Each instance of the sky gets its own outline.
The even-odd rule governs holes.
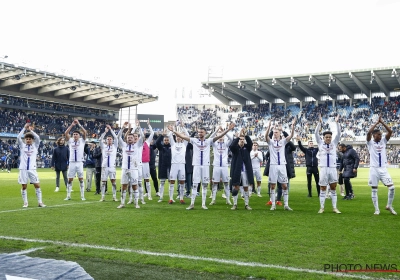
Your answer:
[[[15,1],[2,1],[1,10],[2,25],[0,45],[0,59],[6,62],[141,91],[160,96],[158,102],[138,105],[138,114],[165,114],[165,120],[176,120],[176,103],[211,103],[219,101],[213,98],[198,98],[202,80],[206,81],[210,67],[227,79],[249,78],[381,67],[400,66],[398,19],[400,0],[351,0],[323,1],[319,0],[255,1],[218,0],[186,1],[171,0],[167,1],[107,1],[79,0],[63,1],[23,0]],[[193,99],[187,98],[191,90],[193,94]],[[182,90],[187,94],[182,99]],[[6,60],[1,59],[5,55],[9,55]]]

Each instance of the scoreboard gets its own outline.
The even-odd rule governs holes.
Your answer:
[[[161,129],[162,131],[164,128],[164,115],[158,115],[142,114],[138,114],[137,117],[140,123],[142,128],[146,128],[147,126],[147,121],[149,120],[152,128],[157,130]]]

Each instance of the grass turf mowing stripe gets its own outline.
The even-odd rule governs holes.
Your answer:
[[[48,243],[56,245],[61,245],[65,246],[74,247],[96,249],[115,251],[155,256],[167,257],[185,259],[203,261],[207,261],[226,264],[251,267],[271,268],[278,269],[286,270],[294,272],[304,272],[316,274],[331,275],[348,278],[365,279],[375,279],[365,275],[354,275],[343,273],[328,272],[316,270],[284,266],[251,262],[245,262],[232,260],[213,258],[193,256],[180,254],[168,253],[162,253],[139,250],[123,249],[113,247],[93,245],[87,244],[81,244],[64,242],[49,240],[32,239],[16,237],[6,236],[0,236],[0,239],[19,241],[38,243]]]
[[[19,211],[23,211],[39,209],[51,208],[67,206],[74,205],[81,205],[88,204],[97,203],[100,201],[95,201],[91,202],[87,202],[75,203],[65,204],[57,205],[47,206],[43,208],[42,207],[38,207],[24,208],[20,209],[8,210],[0,211],[0,215],[2,213],[16,212]]]

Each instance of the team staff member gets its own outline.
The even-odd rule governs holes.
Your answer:
[[[308,197],[312,197],[312,176],[314,176],[314,178],[318,195],[319,197],[320,193],[319,178],[318,161],[317,154],[319,150],[318,148],[314,148],[313,141],[308,141],[308,146],[307,150],[302,144],[299,135],[297,138],[298,142],[298,146],[300,150],[304,153],[305,157],[306,165],[307,185],[308,189]]]
[[[51,163],[51,167],[56,173],[56,187],[55,192],[59,192],[60,180],[60,173],[62,173],[65,185],[67,188],[68,180],[67,173],[69,162],[69,158],[70,156],[68,147],[65,146],[65,140],[63,137],[59,137],[56,142],[57,146],[53,151],[52,159]]]
[[[359,163],[359,157],[357,153],[350,144],[346,146],[346,145],[342,143],[343,144],[339,144],[339,149],[343,154],[340,167],[339,168],[339,172],[342,174],[345,187],[346,194],[345,198],[348,199],[353,199],[354,195],[351,182],[350,183],[350,178],[353,178],[357,176],[357,170]]]

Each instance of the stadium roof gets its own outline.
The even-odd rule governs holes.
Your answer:
[[[261,100],[265,100],[270,103],[277,103],[279,98],[284,102],[296,102],[295,98],[303,102],[308,97],[312,97],[316,100],[320,100],[324,96],[328,96],[334,100],[337,100],[339,95],[343,94],[347,97],[353,99],[356,93],[362,93],[371,98],[372,93],[380,92],[387,96],[394,91],[400,91],[400,66],[395,67],[377,68],[332,72],[316,73],[281,76],[226,80],[202,82],[202,86],[223,103],[229,105],[231,101],[235,101],[244,106],[247,100],[259,105]]]
[[[55,102],[68,103],[79,106],[84,106],[116,111],[121,108],[133,106],[143,103],[155,101],[158,97],[142,92],[80,79],[61,75],[45,71],[0,62],[0,92],[12,95],[33,98]]]

